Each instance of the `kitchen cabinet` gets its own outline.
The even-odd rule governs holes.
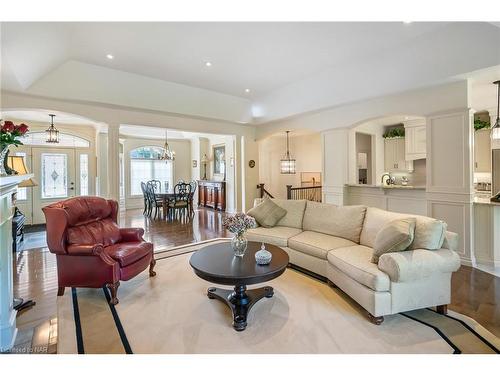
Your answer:
[[[386,138],[384,148],[384,164],[386,172],[407,172],[413,170],[413,162],[405,160],[405,138]]]
[[[424,124],[415,125],[411,124],[405,124],[405,160],[409,161],[413,160],[424,159],[426,158],[426,125]]]
[[[481,129],[474,132],[474,172],[491,172],[491,146],[490,129]]]
[[[368,165],[367,161],[368,157],[367,153],[358,153],[357,160],[357,165],[358,169],[367,169]]]

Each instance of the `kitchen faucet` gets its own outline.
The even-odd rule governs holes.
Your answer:
[[[392,177],[390,173],[386,172],[384,173],[383,173],[381,177],[381,182],[383,186],[385,184],[390,185],[395,183],[395,179]],[[387,184],[384,180],[384,177],[388,176],[386,177],[388,177],[387,182],[388,180]]]

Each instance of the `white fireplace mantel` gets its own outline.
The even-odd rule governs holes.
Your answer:
[[[16,192],[17,186],[21,181],[31,178],[34,174],[27,174],[2,177],[0,177],[0,352],[4,352],[10,350],[14,344],[17,332],[16,323],[16,312],[13,308],[13,268],[12,245],[12,221],[13,213],[12,194]]]

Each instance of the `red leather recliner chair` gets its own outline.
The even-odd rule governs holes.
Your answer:
[[[118,205],[116,201],[108,200],[98,197],[85,196],[72,198],[49,205],[42,209],[46,217],[47,243],[50,251],[57,255],[58,281],[58,295],[63,295],[66,287],[86,287],[95,288],[108,287],[111,293],[111,304],[118,304],[117,291],[121,280],[125,281],[133,278],[149,266],[149,276],[155,276],[154,268],[153,245],[143,239],[144,230],[140,228],[119,228],[117,224]]]

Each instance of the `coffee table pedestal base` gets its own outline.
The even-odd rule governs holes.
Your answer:
[[[269,286],[248,290],[245,285],[234,286],[234,290],[230,290],[212,287],[208,288],[207,293],[208,298],[213,299],[217,299],[225,303],[231,309],[233,316],[233,326],[236,331],[243,331],[247,325],[247,317],[250,310],[255,303],[264,297],[269,298],[273,297],[274,292],[273,288]]]

